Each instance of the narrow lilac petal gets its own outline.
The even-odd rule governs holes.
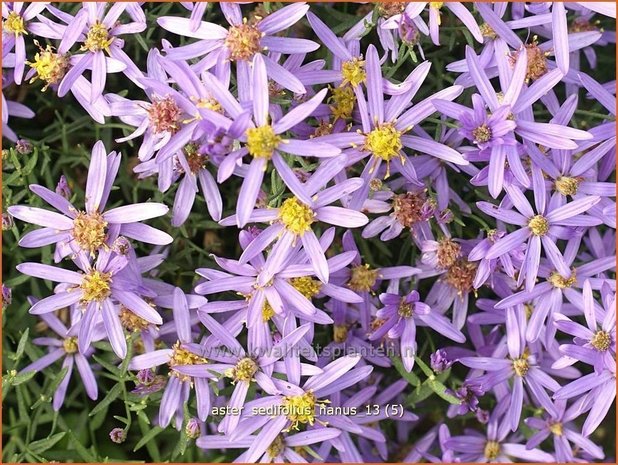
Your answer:
[[[224,39],[227,35],[227,30],[219,25],[212,23],[202,21],[197,29],[192,28],[191,24],[191,20],[187,18],[171,17],[165,17],[157,18],[157,22],[163,29],[179,35],[201,39],[214,40]]]
[[[485,258],[490,259],[497,258],[504,254],[509,252],[524,243],[531,234],[529,228],[523,228],[511,233],[504,237],[499,239],[489,250]]]
[[[258,29],[262,32],[268,35],[273,35],[277,32],[282,31],[290,27],[300,20],[309,11],[309,5],[300,2],[295,4],[291,4],[284,7],[267,16],[258,23]]]
[[[541,239],[546,255],[549,259],[553,265],[562,276],[567,277],[571,276],[571,271],[569,267],[566,263],[561,253],[557,247],[554,241],[546,236],[542,236]]]
[[[488,215],[506,223],[521,226],[527,225],[528,221],[524,216],[517,212],[512,210],[506,210],[488,202],[481,201],[476,204],[479,209]]]
[[[265,126],[268,122],[268,107],[269,103],[268,80],[265,64],[261,54],[255,54],[253,61],[253,81],[252,85],[253,89],[253,112],[255,121],[258,126]]]
[[[512,367],[511,366],[511,362],[508,360],[489,357],[463,357],[459,359],[459,362],[468,367],[488,371],[497,371]]]
[[[266,451],[270,445],[281,432],[288,421],[286,416],[280,415],[269,421],[261,430],[243,457],[243,461],[249,463],[256,462]]]
[[[179,184],[174,201],[172,212],[172,220],[171,222],[172,226],[177,227],[181,226],[189,216],[195,201],[197,187],[194,178],[190,175],[185,174],[185,175]]]
[[[452,148],[431,139],[415,136],[406,135],[401,138],[403,144],[418,151],[458,165],[468,165],[469,163],[461,154]]]
[[[489,193],[495,200],[502,190],[504,182],[504,175],[506,156],[506,148],[502,145],[495,145],[491,150],[491,156],[489,162],[488,187]]]
[[[162,350],[157,350],[143,354],[138,355],[133,357],[129,363],[129,370],[139,370],[152,368],[160,365],[167,364],[169,361],[173,352],[172,349],[160,349]]]
[[[343,41],[336,36],[329,27],[324,24],[316,15],[309,11],[307,14],[307,18],[311,26],[316,34],[330,52],[341,60],[350,60],[353,58],[351,54],[344,45]]]
[[[508,408],[507,417],[510,422],[511,430],[515,431],[518,429],[522,411],[523,399],[524,392],[523,391],[523,381],[521,377],[515,375],[513,383],[513,390],[511,394],[509,409]]]
[[[113,296],[131,311],[140,317],[153,324],[159,325],[163,323],[162,318],[156,310],[142,299],[132,292],[121,291],[116,289],[113,293]]]
[[[122,359],[126,356],[127,350],[126,340],[120,319],[113,305],[109,299],[106,299],[102,305],[102,318],[111,346],[118,357]]]
[[[103,218],[110,223],[131,223],[158,217],[166,214],[169,209],[166,205],[160,203],[150,202],[137,204],[127,205],[114,208],[104,213]]]
[[[68,93],[74,85],[76,80],[81,76],[86,69],[92,67],[93,57],[93,53],[87,53],[82,55],[78,62],[74,63],[63,79],[58,87],[58,96],[62,97]]]
[[[322,102],[327,92],[327,89],[323,89],[309,100],[293,108],[274,124],[273,127],[276,133],[280,134],[285,132],[294,126],[306,120]]]
[[[566,75],[569,71],[569,54],[568,33],[567,14],[563,2],[554,2],[552,5],[552,37],[554,45],[554,51],[557,67]]]
[[[40,185],[33,184],[29,186],[30,190],[40,197],[46,202],[63,213],[67,216],[74,218],[75,216],[75,209],[71,203],[63,197],[56,193]]]
[[[53,228],[57,230],[69,230],[73,228],[73,223],[72,219],[58,213],[35,207],[21,206],[13,206],[8,208],[9,213],[14,217],[23,221],[41,226]]]
[[[86,353],[90,346],[93,337],[98,315],[98,302],[90,301],[87,306],[80,323],[78,339],[78,347],[81,354]]]
[[[17,265],[17,270],[30,276],[51,280],[57,282],[64,282],[78,285],[81,284],[83,276],[79,273],[73,271],[67,270],[52,266],[38,263],[27,262]]]
[[[523,90],[516,102],[513,102],[512,107],[512,113],[517,114],[530,106],[550,91],[563,77],[563,73],[558,69],[553,69],[533,82],[528,88]]]
[[[75,292],[65,292],[53,295],[38,301],[30,308],[29,313],[36,315],[40,315],[52,312],[59,309],[68,307],[80,300],[82,296],[81,292],[73,291]]]
[[[75,362],[80,375],[87,394],[91,399],[95,400],[98,396],[98,385],[92,369],[89,364],[86,358],[82,354],[78,353],[75,356]]]
[[[93,53],[92,69],[90,103],[95,103],[97,99],[101,96],[104,90],[107,76],[106,60],[103,51],[98,51]]]
[[[167,245],[173,242],[172,236],[151,226],[140,223],[130,223],[126,224],[123,224],[120,230],[120,234],[126,237],[150,244],[159,245]]]
[[[353,210],[341,207],[326,206],[319,208],[316,212],[316,218],[321,221],[337,226],[349,228],[360,227],[366,225],[368,222],[368,218],[363,213]]]
[[[240,190],[237,203],[237,225],[240,229],[245,226],[249,220],[252,212],[255,206],[264,175],[265,167],[266,169],[267,160],[263,158],[254,158],[251,162],[248,170]]]
[[[65,398],[68,385],[70,381],[73,369],[74,363],[74,357],[69,356],[65,358],[61,369],[67,369],[66,374],[57,388],[55,392],[53,397],[52,406],[55,411],[59,410],[63,403]]]
[[[309,230],[304,233],[301,237],[302,243],[306,253],[310,260],[314,270],[317,276],[323,283],[327,283],[329,280],[329,268],[323,251],[313,231]]]
[[[181,401],[181,397],[183,382],[177,377],[171,376],[165,389],[161,402],[159,410],[159,423],[162,428],[168,426]]]
[[[56,348],[47,354],[43,356],[21,370],[19,373],[25,373],[31,371],[39,372],[64,356],[66,353],[63,348]]]
[[[495,111],[500,106],[496,94],[483,69],[475,52],[470,46],[466,46],[465,56],[469,71],[473,80],[476,85],[477,89],[489,107],[490,111]]]
[[[281,151],[301,156],[309,156],[322,158],[327,157],[332,157],[340,154],[341,150],[335,146],[328,143],[320,142],[312,139],[308,140],[286,139],[279,148]]]
[[[560,222],[585,212],[595,205],[600,201],[600,197],[594,196],[588,196],[574,200],[548,213],[546,217],[550,222],[560,224]]]
[[[466,339],[463,333],[454,327],[447,318],[433,311],[431,311],[426,314],[417,316],[419,319],[427,324],[432,329],[454,341],[461,343],[465,342]]]
[[[105,148],[102,141],[97,141],[92,150],[92,156],[89,168],[85,194],[86,202],[86,208],[89,213],[93,213],[99,211],[100,203],[103,193],[105,185],[107,170],[107,156],[105,152]]]

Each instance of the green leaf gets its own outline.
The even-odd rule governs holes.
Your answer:
[[[417,375],[412,372],[407,372],[402,362],[400,357],[391,357],[391,360],[396,369],[397,369],[398,373],[412,385],[415,386],[420,386],[421,382]]]
[[[447,392],[447,387],[433,376],[426,380],[426,382],[431,389],[439,396],[443,399],[452,404],[457,405],[461,405],[461,400]]]
[[[113,402],[117,398],[118,398],[122,391],[122,384],[118,383],[120,384],[115,384],[102,401],[90,412],[89,416],[93,416]]]
[[[28,339],[29,333],[29,328],[26,328],[26,329],[23,333],[19,341],[15,354],[9,356],[9,358],[17,362],[18,362],[23,354]]]
[[[44,439],[35,441],[28,445],[28,450],[34,454],[39,454],[51,448],[63,438],[66,434],[65,432],[61,432]]]
[[[78,454],[84,462],[89,463],[99,462],[98,461],[97,457],[90,453],[90,451],[85,447],[82,444],[72,431],[69,431],[68,433],[72,444]]]
[[[136,445],[132,452],[134,452],[138,450],[148,443],[155,437],[164,430],[164,429],[158,426],[156,426],[149,431],[148,431]]]
[[[16,386],[28,381],[29,380],[35,376],[37,372],[35,371],[27,371],[29,372],[22,373],[17,375],[11,379],[11,385]]]
[[[29,175],[33,170],[36,166],[38,159],[38,152],[35,150],[32,154],[32,155],[28,160],[26,164],[22,170],[22,174],[25,176]]]
[[[52,398],[55,392],[62,381],[68,372],[68,367],[63,367],[59,373],[55,376],[49,386],[45,392],[31,407],[31,409],[35,409],[45,402],[49,402]]]

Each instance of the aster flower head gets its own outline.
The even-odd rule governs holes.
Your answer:
[[[106,155],[103,143],[98,141],[93,148],[85,191],[85,208],[81,210],[76,208],[63,196],[39,185],[31,185],[29,189],[61,213],[58,213],[36,207],[22,206],[9,206],[9,211],[16,218],[43,227],[28,233],[21,238],[19,245],[30,248],[57,243],[56,262],[69,254],[84,252],[94,257],[96,252],[108,249],[117,237],[121,235],[150,243],[164,245],[170,243],[173,239],[168,234],[139,222],[166,214],[168,209],[165,205],[151,202],[117,207],[104,211],[120,164],[120,155],[115,152]]]

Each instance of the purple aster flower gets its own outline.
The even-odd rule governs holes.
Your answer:
[[[73,62],[73,66],[64,77],[58,87],[58,94],[61,98],[69,91],[77,79],[87,69],[92,69],[90,103],[94,103],[103,93],[108,72],[119,69],[138,86],[143,87],[139,80],[143,75],[127,54],[123,51],[124,41],[119,35],[140,33],[146,29],[145,15],[137,5],[132,6],[129,13],[134,21],[127,23],[120,23],[118,19],[130,6],[126,3],[118,3],[108,8],[105,2],[87,2],[68,24],[65,30],[57,52],[64,55],[77,42],[83,43],[79,50],[85,53],[79,55],[79,59]],[[105,54],[109,55],[108,59]]]
[[[89,398],[96,400],[98,396],[98,387],[96,379],[88,360],[94,351],[91,348],[84,352],[78,351],[79,337],[74,336],[74,325],[70,332],[57,316],[52,313],[48,313],[40,316],[47,325],[59,338],[47,337],[35,338],[32,342],[37,345],[48,347],[49,352],[20,371],[22,373],[33,371],[38,372],[63,358],[62,368],[68,370],[66,374],[58,386],[54,394],[52,404],[54,410],[58,411],[63,404],[74,367],[76,366],[82,380],[83,385]],[[84,324],[83,320],[74,324],[79,327]],[[93,335],[95,339],[100,339],[102,335]]]
[[[459,405],[450,405],[446,415],[450,418],[458,415],[464,415],[470,412],[475,413],[479,410],[479,398],[483,396],[485,392],[474,380],[466,381],[460,386],[461,387],[449,392],[461,401]]]
[[[488,421],[486,434],[482,434],[474,430],[466,430],[466,434],[461,436],[453,436],[444,444],[463,462],[510,462],[514,457],[523,461],[540,462],[555,462],[555,458],[551,455],[536,448],[529,449],[521,442],[523,438],[519,435],[508,436],[509,430],[508,426],[510,419],[508,414],[504,417],[506,405],[502,400],[493,410]]]
[[[162,324],[162,319],[156,310],[143,300],[142,295],[149,293],[133,275],[126,257],[104,249],[99,254],[93,267],[85,254],[75,255],[74,262],[82,272],[71,271],[48,265],[29,262],[23,263],[17,266],[18,271],[28,275],[61,283],[56,289],[56,293],[35,303],[30,309],[30,314],[43,315],[76,303],[83,315],[80,324],[78,343],[80,353],[86,353],[95,335],[95,331],[100,318],[103,320],[105,331],[113,349],[120,358],[124,358],[126,354],[126,341],[122,325],[115,302],[119,303],[136,316],[152,324]]]
[[[449,369],[455,361],[449,359],[447,352],[443,349],[438,349],[430,355],[430,365],[433,371],[437,373],[441,373]]]
[[[306,53],[316,50],[319,46],[315,42],[305,39],[282,37],[277,34],[295,24],[305,15],[310,7],[305,3],[297,3],[286,6],[264,17],[257,15],[250,21],[243,17],[239,3],[220,3],[221,10],[230,25],[228,29],[213,23],[202,21],[197,29],[190,28],[194,22],[190,19],[165,16],[157,20],[159,25],[172,33],[200,39],[198,42],[168,50],[167,55],[174,60],[183,60],[206,55],[203,62],[197,66],[202,69],[209,69],[216,64],[225,67],[224,74],[229,75],[232,61],[236,66],[237,78],[239,85],[239,93],[248,97],[255,84],[251,78],[250,63],[258,56],[262,58],[270,76],[277,84],[296,93],[306,93],[303,84],[292,74],[270,57],[264,51],[287,54]]]
[[[150,369],[143,369],[138,372],[136,376],[137,380],[136,387],[131,392],[141,396],[149,395],[164,389],[167,383],[167,378],[164,376],[155,374],[154,370]]]
[[[516,225],[521,228],[510,233],[492,245],[485,256],[486,259],[495,259],[515,249],[523,243],[527,243],[524,261],[520,270],[519,283],[525,282],[526,291],[532,290],[538,273],[538,267],[542,250],[564,279],[568,279],[571,275],[571,271],[566,264],[564,258],[555,243],[557,236],[561,236],[560,230],[565,226],[593,226],[601,221],[588,215],[581,215],[601,200],[596,196],[586,196],[555,208],[551,199],[547,199],[544,183],[540,170],[533,168],[534,199],[536,208],[536,213],[519,188],[510,185],[505,186],[509,199],[517,211],[510,209],[498,207],[486,202],[477,202],[477,207],[487,214],[507,223]]]
[[[344,415],[333,414],[324,409],[326,396],[355,384],[368,376],[373,368],[369,366],[354,368],[361,358],[357,356],[344,356],[324,367],[323,372],[310,377],[300,386],[283,380],[272,379],[282,394],[266,396],[247,403],[238,427],[229,437],[234,441],[241,441],[261,427],[255,439],[243,456],[244,461],[253,462],[263,455],[271,444],[281,433],[299,429],[300,424],[316,428],[319,423],[325,429],[333,428],[346,431],[359,432],[360,428]],[[254,408],[270,409],[271,414],[257,415],[250,413]]]
[[[46,8],[46,2],[33,2],[26,6],[23,2],[7,2],[2,4],[2,42],[3,56],[14,49],[15,57],[15,63],[13,75],[14,80],[17,85],[21,84],[26,61],[26,49],[24,36],[30,32],[39,35],[41,31],[36,27],[36,23],[29,23],[35,18]]]
[[[426,304],[420,301],[420,297],[417,291],[412,291],[403,297],[398,294],[384,293],[379,297],[384,307],[378,311],[376,315],[383,323],[369,336],[370,340],[381,339],[387,332],[390,339],[400,338],[401,357],[406,371],[411,371],[414,365],[416,350],[416,325],[427,326],[450,339],[461,343],[465,341],[465,336],[458,330],[443,316],[435,312]]]
[[[200,320],[213,335],[219,340],[226,350],[212,349],[208,364],[198,364],[176,367],[177,372],[197,378],[210,378],[217,376],[231,378],[234,388],[228,407],[234,411],[242,411],[248,393],[253,381],[265,392],[271,395],[280,394],[279,390],[274,384],[271,378],[274,371],[279,371],[274,363],[283,358],[287,358],[289,353],[310,328],[309,323],[299,327],[284,336],[281,340],[266,351],[258,347],[251,347],[250,339],[248,353],[229,331],[208,314],[199,312]],[[228,435],[236,429],[240,420],[240,416],[236,414],[227,414],[219,425],[218,431]],[[290,366],[287,359],[284,367]],[[300,375],[300,362],[297,367]],[[287,377],[292,377],[290,372]]]
[[[538,363],[536,356],[525,343],[525,332],[526,324],[521,312],[516,314],[513,309],[508,308],[506,322],[507,332],[506,343],[498,346],[491,357],[463,357],[459,359],[460,363],[471,368],[483,370],[488,373],[474,380],[484,391],[512,379],[513,385],[509,395],[507,419],[512,431],[517,430],[521,416],[524,396],[524,387],[527,387],[535,401],[553,415],[557,413],[553,404],[545,389],[555,392],[561,387],[555,380],[545,373]]]
[[[119,444],[123,443],[126,439],[126,432],[124,429],[120,428],[114,428],[110,431],[109,436],[111,441],[115,443]]]
[[[452,99],[460,95],[461,89],[457,86],[447,88],[420,102],[408,110],[404,111],[426,77],[429,67],[419,67],[412,73],[414,85],[402,93],[394,96],[385,103],[382,85],[382,74],[376,48],[372,45],[368,48],[366,72],[368,100],[366,101],[361,88],[355,87],[363,129],[357,133],[332,134],[316,138],[316,140],[327,142],[342,148],[352,147],[349,151],[349,164],[355,163],[368,156],[372,157],[364,167],[361,177],[366,183],[353,195],[350,208],[359,209],[367,198],[370,187],[370,181],[375,178],[382,162],[387,162],[386,177],[390,175],[390,162],[402,173],[410,180],[418,180],[413,164],[403,150],[404,147],[431,155],[445,161],[460,165],[464,165],[468,163],[460,153],[449,147],[430,139],[404,134],[435,111],[432,103],[433,99]]]
[[[64,197],[40,185],[31,185],[29,189],[62,213],[57,213],[36,207],[22,206],[11,206],[8,210],[15,218],[44,227],[28,233],[21,238],[19,246],[31,248],[51,244],[57,244],[55,258],[57,262],[71,253],[87,252],[92,256],[98,251],[110,246],[119,235],[154,244],[165,245],[172,242],[171,236],[150,226],[140,223],[140,221],[164,215],[169,209],[164,205],[152,202],[121,206],[104,211],[112,186],[120,165],[120,155],[115,152],[106,155],[104,144],[100,141],[94,145],[85,190],[85,211],[78,210]]]
[[[602,460],[605,456],[603,450],[589,439],[577,432],[576,427],[573,422],[581,413],[581,406],[582,402],[578,401],[574,403],[571,407],[567,408],[566,401],[556,401],[556,408],[558,412],[558,416],[552,416],[545,413],[542,418],[532,417],[526,418],[525,422],[527,426],[537,431],[528,440],[525,446],[529,449],[537,447],[545,440],[551,436],[554,446],[556,461],[563,463],[576,461],[575,456],[577,453],[578,448],[590,454],[596,459]],[[573,447],[569,444],[573,443]]]
[[[173,295],[173,323],[176,330],[177,340],[171,348],[159,349],[133,357],[129,364],[129,370],[142,370],[165,364],[169,365],[169,379],[161,401],[158,420],[161,427],[167,427],[175,414],[176,416],[175,428],[180,429],[184,416],[184,405],[188,402],[191,388],[195,387],[198,416],[204,422],[210,413],[211,395],[208,380],[204,378],[192,378],[179,372],[175,368],[179,366],[208,363],[207,350],[200,345],[193,342],[191,319],[186,295],[177,287]]]
[[[605,314],[600,326],[598,325],[590,281],[586,280],[583,286],[583,309],[586,321],[586,326],[581,325],[558,313],[554,314],[554,323],[560,331],[574,336],[573,344],[560,345],[560,349],[564,356],[555,362],[554,366],[559,368],[565,366],[571,365],[579,360],[594,366],[595,371],[600,374],[603,370],[615,366],[616,342],[616,320],[615,293],[611,293],[609,286],[605,285],[603,294],[605,307]]]
[[[31,153],[32,153],[33,147],[31,143],[27,140],[23,139],[20,139],[16,141],[15,148],[18,153],[22,155],[27,155]]]

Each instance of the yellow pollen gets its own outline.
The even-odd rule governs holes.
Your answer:
[[[304,276],[290,279],[290,284],[297,290],[306,298],[310,300],[312,298],[318,294],[322,286],[321,282],[308,276]]]
[[[401,299],[398,309],[398,315],[402,317],[403,318],[409,318],[413,316],[413,308],[412,304],[406,302],[405,297]]]
[[[63,340],[63,346],[65,353],[70,354],[76,353],[78,349],[77,337],[69,337]]]
[[[267,300],[265,300],[262,309],[262,318],[263,322],[266,322],[272,319],[272,318],[275,314],[275,312],[271,305],[269,304]]]
[[[475,143],[483,143],[487,142],[491,139],[492,135],[491,129],[485,124],[481,124],[483,125],[479,126],[472,131],[473,138]]]
[[[501,448],[499,443],[495,441],[487,441],[484,448],[484,455],[489,461],[494,460],[499,456]]]
[[[486,38],[492,39],[496,39],[498,37],[496,33],[492,27],[487,23],[484,23],[479,26],[482,36]]]
[[[444,238],[438,242],[438,246],[436,254],[437,258],[437,263],[440,268],[446,269],[454,265],[456,261],[461,255],[461,245],[448,238]]]
[[[561,194],[565,196],[572,196],[577,193],[580,181],[578,178],[566,177],[562,176],[555,181],[555,189]]]
[[[104,273],[94,270],[85,275],[84,274],[80,287],[83,293],[82,300],[84,302],[88,302],[95,301],[100,302],[107,298],[111,293],[111,273]]]
[[[234,379],[234,382],[241,381],[248,382],[252,381],[253,377],[258,370],[258,366],[253,359],[246,357],[238,361],[235,367],[230,369],[225,375]]]
[[[208,364],[208,360],[207,359],[181,347],[181,342],[177,341],[172,348],[173,352],[169,362],[168,363],[171,369],[170,374],[171,376],[175,376],[183,381],[189,381],[191,377],[180,373],[174,370],[174,366]]]
[[[351,270],[351,276],[348,282],[348,287],[358,292],[369,292],[376,283],[378,276],[378,269],[371,269],[369,264],[354,266]]]
[[[225,45],[229,51],[229,59],[232,61],[249,61],[257,53],[262,49],[261,43],[262,34],[256,26],[245,22],[243,24],[230,27],[225,41]]]
[[[133,312],[122,304],[120,307],[120,320],[123,327],[132,332],[138,332],[143,330],[147,328],[150,324],[149,322],[142,318],[138,316]]]
[[[591,344],[597,351],[602,352],[606,351],[610,348],[611,344],[611,337],[609,333],[602,330],[598,330],[594,335],[590,342]]]
[[[389,161],[396,156],[401,156],[400,153],[403,147],[401,140],[402,132],[398,131],[392,124],[388,123],[380,126],[365,135],[365,143],[364,148],[385,161]]]
[[[343,80],[342,85],[349,83],[355,87],[366,81],[365,61],[355,57],[351,60],[346,61],[342,63],[341,69]]]
[[[310,230],[311,225],[314,221],[315,214],[311,208],[301,202],[295,197],[291,197],[284,201],[280,208],[279,214],[279,218],[289,232],[302,236],[306,231]]]
[[[273,128],[269,125],[268,125],[247,129],[246,134],[248,151],[253,157],[271,159],[274,149],[281,143],[282,139],[280,136],[276,135]]]
[[[75,240],[80,247],[92,254],[104,245],[107,237],[106,229],[108,224],[100,213],[96,212],[89,214],[83,212],[79,212],[74,220],[74,224],[72,232]]]
[[[387,18],[404,12],[407,5],[407,2],[392,2],[381,2],[377,4],[376,8],[380,16]]]
[[[444,2],[430,2],[430,7],[436,9],[436,10],[440,10],[442,7]]]
[[[280,456],[285,451],[285,446],[284,439],[282,435],[278,435],[269,446],[267,449],[267,453],[270,458],[273,459]]]
[[[521,357],[513,360],[513,368],[516,374],[521,377],[524,377],[527,373],[530,367],[527,358],[528,358],[526,354],[525,354]]]
[[[577,282],[575,271],[576,270],[572,269],[572,273],[570,277],[564,278],[561,274],[556,271],[552,272],[549,277],[548,280],[554,287],[562,289],[571,287]]]
[[[24,20],[20,14],[14,11],[11,11],[8,16],[3,22],[3,30],[7,32],[12,33],[16,36],[23,35],[21,34],[28,35],[25,29]]]
[[[543,51],[538,46],[536,35],[532,42],[525,45],[527,56],[527,61],[526,84],[537,79],[546,74],[549,69],[547,57],[548,53]],[[517,57],[517,53],[512,59],[513,63]]]
[[[348,336],[348,327],[345,325],[334,325],[333,330],[333,338],[334,342],[338,343],[342,343],[346,341]]]
[[[549,228],[549,222],[546,218],[541,215],[537,215],[529,220],[528,226],[531,230],[534,235],[539,236],[544,236],[548,232]]]
[[[87,51],[95,52],[103,50],[108,50],[115,37],[110,37],[107,27],[98,21],[90,27],[85,39],[84,44],[81,48],[82,51],[89,50]]]
[[[549,425],[549,429],[553,434],[558,436],[562,436],[563,432],[563,427],[562,423],[558,422]]]
[[[301,395],[293,396],[285,396],[282,401],[283,409],[287,418],[291,421],[291,426],[284,431],[288,431],[292,429],[299,430],[299,424],[306,424],[313,425],[315,422],[316,404],[324,404],[330,402],[327,400],[316,400],[316,397],[311,390]]]
[[[45,91],[49,85],[58,83],[64,76],[70,65],[68,56],[53,52],[53,47],[47,45],[45,49],[39,47],[40,50],[35,55],[33,62],[25,62],[36,71],[36,75],[31,78],[29,82],[31,83],[39,79],[46,83],[42,90]],[[38,46],[38,41],[34,43]]]
[[[335,120],[340,119],[347,119],[351,118],[356,101],[356,97],[353,88],[348,85],[344,85],[331,89],[332,95],[329,99],[331,103],[330,108]]]

